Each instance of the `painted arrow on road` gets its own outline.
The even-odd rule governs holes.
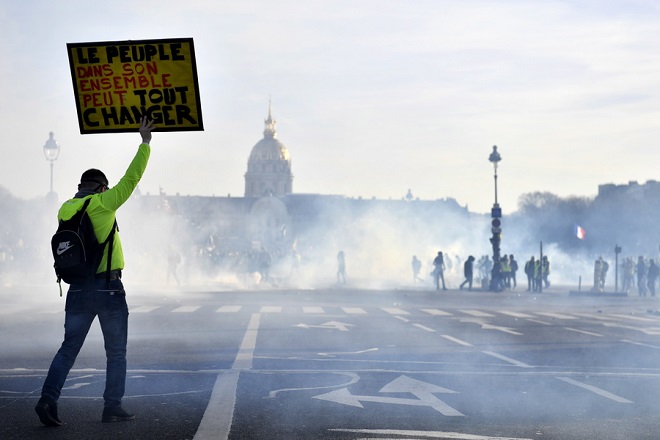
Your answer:
[[[403,375],[381,388],[380,392],[385,393],[409,393],[414,395],[417,399],[376,396],[368,396],[352,395],[348,389],[344,388],[320,395],[314,396],[313,398],[361,408],[363,408],[362,402],[370,402],[416,406],[428,406],[446,416],[465,416],[463,414],[448,405],[433,395],[435,393],[458,393],[455,391],[448,389],[429,383],[416,380]]]
[[[348,331],[348,327],[355,326],[352,324],[343,323],[336,321],[332,321],[319,325],[310,325],[302,323],[295,326],[301,328],[314,328],[333,329],[337,329],[341,331]]]

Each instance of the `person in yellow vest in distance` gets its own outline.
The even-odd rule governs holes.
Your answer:
[[[509,263],[511,271],[510,274],[510,279],[512,286],[509,286],[514,289],[517,287],[517,282],[516,275],[519,268],[518,263],[515,259],[513,254],[509,254]]]
[[[604,271],[606,271],[604,267],[604,261],[601,255],[596,261],[595,259],[594,268],[594,285],[592,289],[593,291],[597,291],[599,292],[603,291],[604,283]]]
[[[343,250],[340,250],[337,255],[337,284],[346,284],[346,269],[345,254]]]
[[[544,285],[545,289],[550,287],[549,274],[550,276],[550,263],[547,256],[544,255],[542,259],[542,264],[541,262],[543,272],[542,273],[542,278]]]
[[[416,255],[415,254],[412,258],[411,265],[413,277],[413,283],[416,284],[419,282],[423,282],[423,280],[419,275],[421,270],[422,264],[420,260],[418,259]]]
[[[542,272],[541,261],[537,259],[534,263],[534,286],[533,290],[536,291],[540,291],[541,289],[542,277]]]
[[[62,425],[58,415],[57,404],[64,384],[94,320],[98,317],[104,340],[107,361],[102,422],[116,422],[132,420],[136,417],[122,408],[122,401],[125,391],[128,318],[128,309],[121,277],[125,265],[121,241],[115,228],[116,211],[128,200],[138,184],[146,168],[150,154],[150,143],[155,125],[145,117],[140,122],[139,131],[142,141],[135,156],[123,176],[115,186],[111,188],[108,180],[103,172],[97,169],[89,169],[82,174],[78,190],[74,197],[63,204],[58,213],[58,220],[67,220],[73,217],[90,198],[87,211],[99,243],[103,241],[115,230],[112,244],[105,247],[95,278],[88,281],[71,284],[67,293],[65,311],[64,340],[52,362],[42,388],[41,397],[34,408],[43,425],[56,427]]]
[[[503,288],[510,289],[511,287],[511,268],[509,262],[508,256],[504,255],[500,260],[500,265],[501,267]]]

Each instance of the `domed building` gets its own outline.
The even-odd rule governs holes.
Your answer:
[[[292,185],[293,177],[291,169],[291,158],[288,150],[284,144],[277,139],[276,122],[272,117],[272,111],[269,103],[268,117],[265,121],[264,138],[255,144],[251,151],[248,161],[248,167],[245,176],[245,197],[285,196],[292,193]]]

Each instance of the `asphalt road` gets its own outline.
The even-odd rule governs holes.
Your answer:
[[[455,291],[437,292],[425,289],[355,290],[350,287],[300,291],[182,292],[128,289],[130,306],[127,393],[123,405],[138,416],[133,422],[101,424],[105,360],[100,330],[95,323],[66,384],[58,406],[63,427],[42,427],[33,411],[47,368],[63,337],[63,303],[50,287],[0,287],[0,438],[5,439],[370,439],[534,439],[657,439],[660,425],[660,318],[655,312],[660,306],[657,298],[568,296],[568,289],[554,288],[539,295],[522,291],[499,293]]]

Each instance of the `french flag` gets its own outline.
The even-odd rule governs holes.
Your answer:
[[[584,240],[586,235],[586,231],[580,226],[576,224],[574,228],[576,237],[581,240]]]

